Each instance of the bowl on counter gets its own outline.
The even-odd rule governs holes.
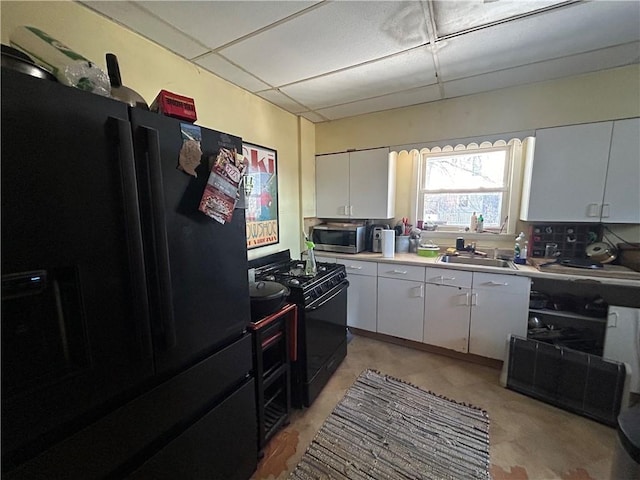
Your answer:
[[[428,257],[437,257],[440,253],[440,248],[436,245],[419,245],[417,249],[417,253],[419,256]]]

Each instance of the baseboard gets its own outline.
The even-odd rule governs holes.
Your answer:
[[[400,338],[375,332],[349,327],[349,330],[355,335],[366,337],[414,349],[445,356],[497,369],[501,369],[503,364],[501,360],[492,359],[473,354],[467,354],[410,340]]]

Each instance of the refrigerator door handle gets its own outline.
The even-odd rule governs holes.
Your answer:
[[[126,232],[130,258],[132,285],[132,298],[134,302],[134,318],[138,320],[136,333],[141,347],[140,352],[144,358],[151,354],[151,346],[148,331],[150,319],[147,290],[147,284],[144,265],[143,242],[141,232],[141,223],[136,182],[135,161],[134,157],[131,124],[126,120],[109,116],[117,137],[117,151],[121,175],[123,198],[125,212]]]
[[[154,248],[157,273],[157,287],[159,291],[160,315],[160,328],[163,333],[164,346],[167,350],[176,346],[176,337],[170,268],[168,248],[168,242],[164,209],[165,202],[161,166],[161,161],[159,137],[158,131],[150,127],[140,126],[146,132],[148,161],[149,165],[148,171],[151,200],[151,217],[153,221],[154,243]]]

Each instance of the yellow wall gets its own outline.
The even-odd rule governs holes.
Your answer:
[[[452,139],[536,129],[537,128],[640,116],[640,66],[634,65],[574,77],[493,91],[409,107],[316,124],[316,143],[317,153],[330,153],[354,148],[358,149]]]
[[[436,102],[316,124],[316,150],[318,154],[376,147],[404,145],[522,131],[531,131],[537,128],[640,116],[640,66],[633,65],[615,69],[451,99]],[[407,187],[411,172],[410,156],[400,155],[397,164],[396,219],[409,215],[410,194]],[[614,231],[629,241],[640,241],[640,226],[614,226]],[[518,231],[526,227],[522,222],[517,222]],[[310,211],[314,208],[304,204],[304,212]],[[510,238],[501,241],[512,243]],[[509,134],[504,139],[509,141]]]
[[[280,244],[249,250],[249,259],[290,247],[293,256],[299,255],[302,220],[300,210],[300,144],[304,145],[303,152],[309,158],[310,145],[314,144],[313,125],[251,94],[190,63],[182,58],[105,18],[80,4],[67,1],[23,2],[1,1],[0,6],[2,43],[8,44],[10,34],[17,25],[32,25],[41,29],[106,70],[105,53],[115,53],[119,61],[123,84],[137,91],[150,104],[162,88],[195,99],[199,125],[241,136],[245,141],[277,149],[280,225]]]
[[[82,6],[69,1],[21,2],[1,1],[0,8],[2,42],[7,43],[14,26],[28,24],[38,27],[106,69],[104,54],[110,51],[118,56],[124,84],[138,92],[150,103],[161,88],[195,98],[200,125],[238,135],[247,141],[276,149],[278,153],[278,170],[280,233],[280,244],[248,251],[250,259],[289,247],[296,257],[301,246],[302,217],[315,217],[315,167],[314,154],[460,138],[535,129],[541,127],[640,116],[640,67],[636,65],[558,80],[539,83],[317,124],[295,116],[231,84]],[[398,206],[405,209],[409,202],[405,186],[409,174],[409,162],[398,162]],[[640,238],[640,228],[632,228],[624,231]],[[410,212],[398,211],[396,217],[406,216]]]

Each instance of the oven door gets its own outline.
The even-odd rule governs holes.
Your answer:
[[[305,382],[307,386],[307,392],[305,392],[305,403],[310,404],[344,357],[344,351],[346,344],[347,288],[349,283],[346,279],[305,307],[304,316],[306,361]],[[336,352],[340,352],[339,356]]]

